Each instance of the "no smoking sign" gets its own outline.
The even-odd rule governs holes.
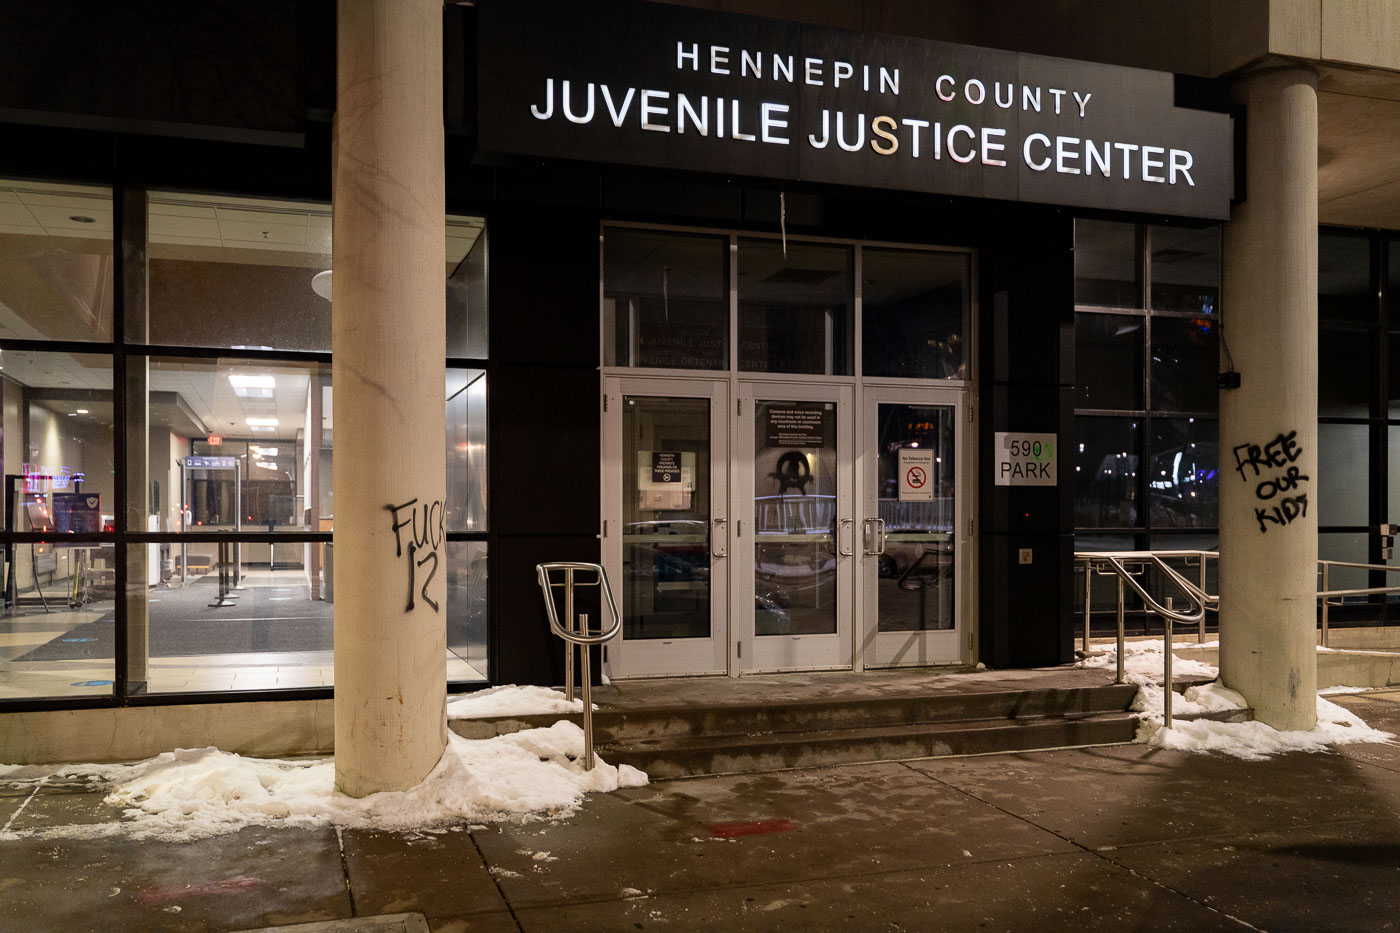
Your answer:
[[[899,501],[933,501],[934,497],[932,478],[935,459],[934,451],[911,448],[899,449],[899,484],[898,497]]]

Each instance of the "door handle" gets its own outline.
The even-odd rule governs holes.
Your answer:
[[[727,518],[717,518],[712,520],[713,531],[711,535],[712,557],[717,558],[727,558]]]
[[[883,519],[874,518],[865,520],[863,524],[864,552],[866,556],[877,556],[885,553],[885,523]]]
[[[853,537],[851,540],[851,546],[847,547],[843,542],[847,539],[843,536],[843,531],[846,526],[853,526],[854,520],[849,518],[838,520],[837,535],[837,540],[838,554],[841,556],[853,556],[854,552],[854,546]]]

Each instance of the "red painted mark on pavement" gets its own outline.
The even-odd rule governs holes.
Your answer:
[[[262,884],[262,879],[249,877],[238,877],[229,879],[207,882],[200,884],[170,885],[160,886],[146,889],[137,900],[141,903],[146,904],[161,903],[196,896],[230,893],[255,888]]]
[[[720,838],[731,838],[744,836],[768,834],[795,830],[798,826],[790,820],[784,819],[764,821],[740,822],[712,824],[708,827],[713,835]]]

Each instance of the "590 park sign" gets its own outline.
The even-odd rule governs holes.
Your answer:
[[[479,155],[487,159],[513,156],[548,157],[1219,219],[1227,218],[1233,185],[1230,116],[1175,106],[1172,74],[622,0],[478,0]]]

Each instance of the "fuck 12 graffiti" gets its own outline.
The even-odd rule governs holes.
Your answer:
[[[1310,479],[1295,464],[1304,451],[1296,442],[1296,431],[1281,433],[1265,445],[1247,444],[1236,446],[1233,450],[1236,462],[1236,470],[1244,482],[1255,481],[1255,498],[1268,504],[1253,509],[1261,532],[1266,534],[1271,526],[1282,527],[1307,514],[1308,498],[1303,486]]]
[[[439,550],[445,538],[445,508],[442,500],[420,503],[416,497],[400,505],[385,505],[386,510],[391,513],[391,520],[396,546],[396,557],[408,556],[409,588],[406,612],[413,612],[418,596],[437,613],[440,605],[428,594],[428,588],[439,567]],[[406,543],[403,534],[404,529],[408,531],[408,538]],[[421,576],[421,588],[418,582]]]

